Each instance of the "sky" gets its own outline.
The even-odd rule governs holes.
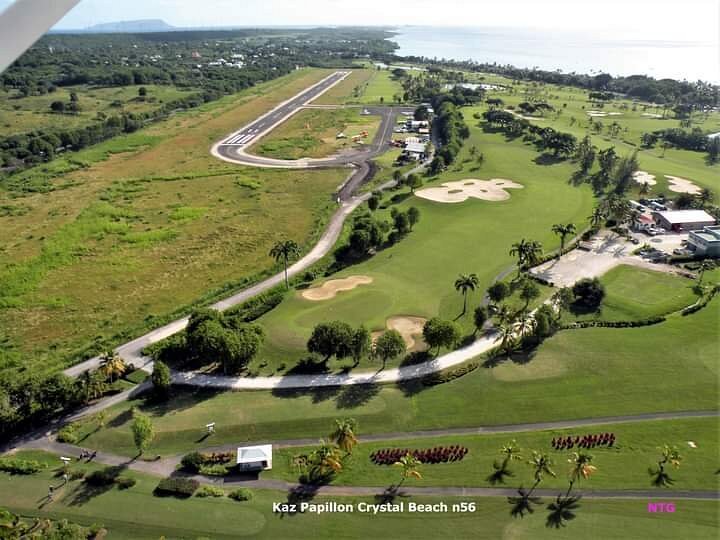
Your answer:
[[[141,19],[161,19],[175,26],[355,25],[417,25],[514,27],[587,32],[610,38],[625,38],[717,42],[720,25],[720,0],[448,0],[272,0],[84,0],[54,27],[62,30],[83,28],[99,23]],[[0,9],[10,4],[13,0],[0,0]]]

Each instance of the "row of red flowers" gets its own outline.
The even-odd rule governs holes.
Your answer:
[[[391,465],[407,454],[411,455],[422,463],[431,464],[461,461],[468,452],[466,447],[458,445],[447,446],[435,447],[427,449],[409,449],[393,448],[377,450],[370,455],[371,461],[378,465]]]
[[[605,446],[612,447],[615,442],[615,434],[611,432],[610,433],[590,434],[582,436],[570,436],[553,438],[550,445],[555,449],[561,450],[573,448],[575,446],[582,448],[593,448],[597,446]]]

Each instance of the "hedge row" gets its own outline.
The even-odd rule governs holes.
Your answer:
[[[681,311],[681,316],[686,316],[694,313],[704,308],[720,290],[720,286],[715,286],[711,291],[696,302],[692,305],[685,308]]]
[[[473,371],[481,365],[476,362],[471,362],[454,369],[428,375],[421,379],[422,384],[426,386],[432,386],[446,383],[463,376]]]
[[[234,318],[238,318],[244,322],[248,323],[256,320],[273,309],[282,302],[286,293],[285,289],[281,288],[276,288],[257,296],[238,306],[230,309],[226,311],[225,315]]]
[[[186,498],[192,496],[198,488],[200,484],[197,480],[189,478],[175,477],[162,479],[154,491],[154,495],[165,496],[173,496]]]
[[[665,321],[667,317],[661,316],[657,316],[649,318],[632,321],[599,321],[593,320],[581,321],[564,325],[560,328],[564,330],[597,327],[624,328],[649,326],[661,323]]]
[[[6,472],[12,474],[28,475],[37,473],[38,472],[47,466],[43,463],[33,460],[26,460],[18,458],[6,457],[4,458],[0,458],[0,471]]]

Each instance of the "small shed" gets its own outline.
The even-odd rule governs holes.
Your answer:
[[[246,471],[261,470],[268,470],[272,469],[272,445],[256,445],[258,446],[238,447],[237,451],[236,463],[238,470]]]

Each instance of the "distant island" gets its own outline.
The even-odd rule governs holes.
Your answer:
[[[177,30],[177,28],[160,19],[142,19],[144,20],[123,21],[104,23],[94,25],[79,31],[81,32],[94,33],[127,33],[150,32],[161,32]]]

